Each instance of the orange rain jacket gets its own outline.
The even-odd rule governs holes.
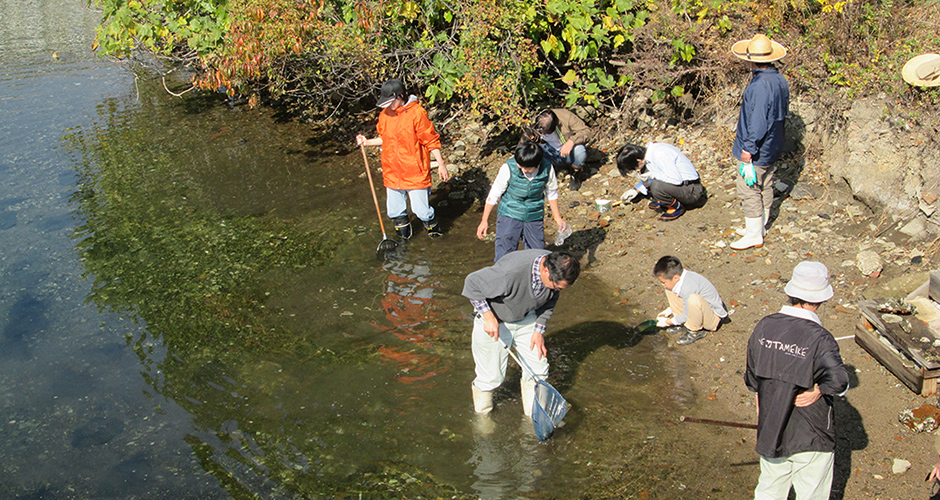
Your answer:
[[[387,188],[403,190],[422,189],[431,187],[430,158],[430,151],[441,148],[440,136],[435,130],[426,112],[417,101],[413,100],[393,111],[387,108],[380,113],[377,125],[377,131],[383,142],[381,156],[384,184]]]

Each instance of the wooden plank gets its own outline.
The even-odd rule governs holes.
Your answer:
[[[917,357],[924,360],[922,366],[927,370],[936,370],[940,369],[940,362],[934,360],[938,353],[938,348],[933,346],[932,342],[937,341],[937,336],[930,327],[915,316],[904,317],[910,322],[911,328],[911,332],[908,337],[914,346],[911,350],[917,353]],[[928,343],[920,342],[922,338],[928,339]]]
[[[940,362],[926,359],[923,345],[919,339],[923,337],[932,338],[937,338],[929,327],[912,315],[903,317],[911,324],[911,333],[905,332],[899,324],[887,324],[882,319],[882,313],[878,312],[878,301],[872,300],[867,300],[859,303],[860,312],[879,332],[887,337],[897,346],[916,361],[920,366],[931,370],[940,369]],[[928,343],[927,348],[934,349]]]
[[[934,271],[930,273],[929,284],[929,298],[937,302],[940,302],[940,271]]]
[[[921,390],[920,395],[925,397],[937,394],[937,390],[938,386],[937,381],[939,380],[936,378],[932,378],[928,379],[924,379],[923,386]]]
[[[902,354],[883,344],[877,331],[868,330],[860,321],[857,325],[855,339],[857,344],[874,357],[903,383],[915,393],[920,394],[923,387],[923,377],[919,370],[904,365]]]

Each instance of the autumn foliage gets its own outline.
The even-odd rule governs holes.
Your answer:
[[[918,2],[901,5],[882,0],[773,0],[769,2],[702,0],[313,0],[90,0],[103,11],[96,46],[104,55],[127,58],[143,50],[168,62],[195,68],[194,86],[248,97],[251,104],[274,99],[321,118],[359,104],[370,107],[380,82],[394,75],[435,105],[459,105],[471,116],[484,114],[517,124],[542,103],[623,106],[637,89],[653,89],[653,99],[678,102],[728,83],[741,71],[727,51],[732,42],[764,31],[790,48],[786,71],[797,87],[823,91],[847,89],[854,95],[890,90],[900,94],[907,90],[895,74],[906,59],[923,51],[921,46],[940,43],[937,33],[917,27],[936,7]]]

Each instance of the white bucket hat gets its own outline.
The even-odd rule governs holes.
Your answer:
[[[833,289],[828,282],[828,270],[825,265],[819,262],[803,261],[794,268],[791,280],[786,284],[785,293],[789,296],[814,304],[825,302],[834,296]]]
[[[909,60],[903,67],[901,71],[903,79],[908,83],[914,86],[931,87],[940,86],[940,54],[930,53],[926,53],[915,57]]]

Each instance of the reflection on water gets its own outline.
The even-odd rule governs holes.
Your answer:
[[[89,131],[79,131],[66,137],[83,159],[79,169],[79,184],[73,198],[81,224],[75,231],[79,256],[94,286],[89,298],[103,309],[134,313],[147,323],[150,334],[168,343],[189,364],[196,364],[206,357],[225,357],[248,348],[285,348],[292,336],[268,320],[263,282],[271,276],[291,274],[318,267],[330,258],[335,243],[312,231],[305,231],[276,217],[242,216],[214,209],[215,182],[192,175],[192,162],[179,161],[195,151],[194,141],[175,141],[168,147],[150,129],[152,113],[146,109],[125,110],[117,106],[102,106],[99,111],[107,121]],[[245,185],[244,193],[251,198],[252,189]]]
[[[471,487],[477,497],[487,499],[524,498],[536,491],[537,480],[550,477],[553,466],[552,448],[539,442],[532,427],[532,421],[514,409],[510,410],[511,415],[473,415],[473,446],[471,455],[467,462],[473,469],[474,480]]]
[[[434,277],[429,264],[425,263],[414,264],[398,260],[386,262],[383,268],[389,272],[387,279],[387,294],[380,300],[389,326],[377,325],[380,331],[391,333],[400,340],[411,343],[402,347],[392,346],[381,346],[378,352],[388,359],[398,363],[400,374],[396,379],[399,383],[410,384],[419,382],[430,388],[434,382],[433,378],[447,372],[449,367],[443,364],[441,356],[430,354],[428,350],[433,347],[435,339],[440,338],[440,329],[435,324],[441,309],[433,307],[432,301],[435,287],[441,283]]]
[[[534,498],[579,496],[623,470],[632,452],[655,458],[658,418],[691,398],[674,376],[682,367],[661,338],[640,335],[626,324],[636,322],[589,273],[563,295],[549,329],[550,380],[573,406],[565,425],[549,442],[539,443],[520,407],[516,367],[498,394],[494,413],[481,419],[472,413],[469,303],[459,295],[466,273],[491,263],[492,247],[473,238],[478,212],[444,221],[449,234],[439,241],[417,236],[389,261],[376,261],[377,225],[358,152],[335,147],[351,140],[314,137],[305,124],[277,121],[267,111],[232,108],[214,95],[173,99],[145,77],[135,84],[131,75],[81,53],[89,38],[54,20],[76,17],[73,3],[0,0],[0,47],[18,49],[1,51],[0,108],[6,118],[0,136],[0,239],[3,243],[0,339],[0,497],[117,498],[289,498],[325,496]],[[16,29],[7,13],[21,13],[33,31]],[[67,40],[34,37],[58,29]]]

